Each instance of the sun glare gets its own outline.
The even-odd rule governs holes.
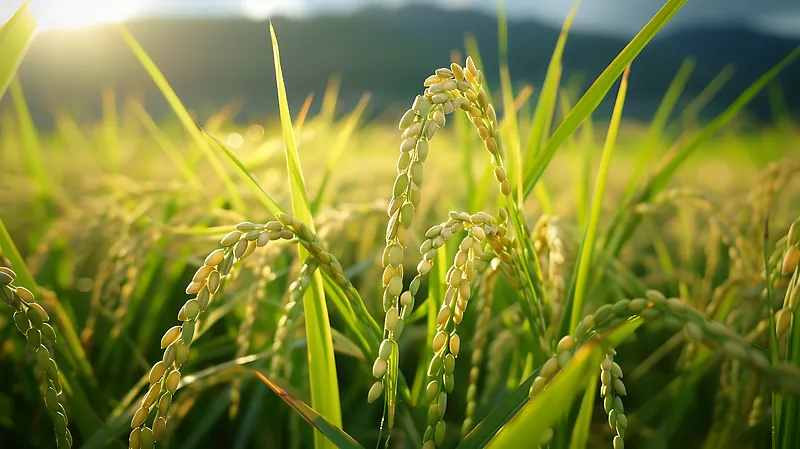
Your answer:
[[[257,21],[262,21],[267,19],[274,14],[281,14],[296,17],[303,16],[309,12],[309,3],[314,3],[307,0],[293,0],[289,1],[273,0],[241,0],[240,6],[243,14],[249,19]]]
[[[39,21],[39,29],[45,30],[60,29],[74,29],[102,23],[120,22],[134,16],[138,11],[138,0],[34,0],[30,6]]]

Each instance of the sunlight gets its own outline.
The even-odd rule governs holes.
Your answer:
[[[252,20],[261,21],[265,20],[275,14],[279,14],[296,17],[302,16],[308,13],[308,4],[306,0],[294,0],[290,2],[275,0],[241,0],[241,6],[243,14],[248,18]]]
[[[276,2],[269,0],[243,0],[242,7],[244,13],[249,19],[260,21],[265,20],[273,14],[278,6]]]
[[[33,0],[30,7],[39,20],[39,29],[46,30],[51,29],[74,29],[102,23],[119,22],[132,17],[138,12],[140,6],[138,0]]]

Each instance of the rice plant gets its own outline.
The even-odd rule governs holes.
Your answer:
[[[445,448],[744,447],[796,448],[800,439],[800,328],[795,324],[800,294],[800,205],[796,126],[778,134],[736,128],[733,120],[800,52],[799,48],[758,79],[721,114],[701,126],[692,121],[699,103],[689,104],[678,138],[664,131],[692,66],[682,66],[646,132],[626,132],[623,116],[629,79],[636,76],[636,56],[686,2],[669,0],[580,97],[561,80],[562,57],[575,9],[566,21],[536,102],[511,84],[507,61],[501,61],[499,95],[491,95],[476,42],[467,41],[467,57],[433,67],[407,110],[392,123],[360,123],[369,96],[342,118],[335,117],[337,81],[328,86],[320,115],[290,114],[276,31],[270,26],[279,108],[274,123],[253,129],[217,116],[219,125],[199,125],[133,35],[120,25],[119,32],[173,109],[175,124],[168,132],[136,101],[118,116],[114,97],[106,96],[105,134],[85,136],[87,143],[124,135],[129,140],[105,160],[66,131],[69,117],[51,134],[37,132],[15,72],[36,24],[25,4],[0,31],[0,78],[15,107],[3,122],[6,139],[17,144],[0,150],[0,297],[7,306],[2,316],[0,428],[10,447],[152,448],[157,447],[392,447]],[[603,143],[596,142],[593,112],[609,93],[615,100]],[[775,141],[768,165],[754,163],[745,156]],[[247,136],[244,151],[228,148],[222,129]],[[71,164],[54,163],[61,140],[66,140]]]

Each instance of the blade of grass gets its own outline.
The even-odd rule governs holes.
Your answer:
[[[528,196],[541,177],[550,161],[560,146],[598,106],[616,80],[633,60],[656,34],[686,2],[686,0],[669,0],[608,66],[587,91],[555,131],[543,148],[525,171],[524,178],[524,196]]]
[[[14,77],[26,51],[30,43],[34,31],[37,25],[37,21],[34,15],[30,12],[29,2],[26,0],[13,16],[7,20],[0,30],[0,99],[2,97]]]
[[[585,449],[587,445],[591,424],[597,387],[597,381],[594,377],[590,377],[580,406],[579,413],[574,425],[571,439],[569,449]]]
[[[233,207],[240,212],[246,212],[246,207],[235,185],[219,159],[217,158],[208,142],[200,131],[198,126],[156,65],[127,29],[123,25],[118,25],[120,33],[142,65],[151,77],[175,113],[181,123],[204,154],[217,175],[226,187]],[[270,212],[275,213],[279,210],[274,202],[264,204]]]
[[[224,105],[207,118],[203,124],[203,128],[207,130],[211,133],[217,133],[225,123],[230,123],[239,111],[240,111],[242,106],[240,101],[235,100],[231,100]]]
[[[231,387],[227,387],[224,392],[218,395],[214,401],[203,409],[202,414],[197,420],[192,423],[192,431],[186,435],[186,438],[181,440],[180,449],[190,449],[198,447],[203,441],[208,439],[210,434],[214,429],[215,425],[226,412],[230,403],[230,393]]]
[[[363,449],[363,447],[354,439],[340,428],[340,425],[334,424],[314,409],[306,404],[278,385],[270,380],[263,374],[257,370],[254,370],[256,376],[271,389],[308,423],[319,432],[314,434],[326,437],[335,447],[342,449]]]
[[[63,137],[65,141],[69,143],[70,146],[76,146],[85,148],[89,148],[91,144],[84,132],[79,126],[67,110],[63,109],[52,111],[51,115],[53,116],[58,134]]]
[[[491,438],[517,415],[520,410],[529,402],[529,391],[534,379],[538,374],[539,368],[523,382],[478,424],[463,440],[459,445],[457,449],[477,449],[485,447]],[[603,345],[613,348],[617,346],[635,331],[642,323],[642,319],[634,319],[623,324],[607,334],[602,339],[593,339],[591,344],[585,346],[592,346],[601,341]],[[545,391],[553,386],[546,387]],[[549,415],[550,411],[544,414]]]
[[[577,161],[574,165],[575,173],[573,184],[575,191],[575,202],[576,224],[579,228],[585,228],[588,219],[590,188],[590,173],[592,161],[591,154],[591,146],[587,144],[579,145],[574,134],[568,137],[566,141],[568,150]],[[559,102],[563,111],[565,116],[572,107],[572,102],[570,92],[563,88],[559,96]],[[589,123],[591,117],[587,117],[584,127]]]
[[[629,200],[625,207],[620,207],[606,233],[605,246],[611,255],[616,256],[625,242],[641,222],[641,215],[629,212],[634,204],[649,201],[665,188],[684,161],[696,150],[739,114],[763,88],[800,55],[800,45],[782,60],[753,83],[717,117],[692,137],[686,139],[684,143],[675,146],[669,153],[665,155],[654,177],[633,197]]]
[[[703,107],[709,103],[731,78],[735,70],[732,65],[726,65],[709,83],[683,110],[681,120],[685,129],[689,129],[694,125]]]
[[[562,71],[562,58],[569,31],[580,4],[580,0],[576,0],[563,24],[552,56],[550,60],[531,123],[531,129],[525,151],[526,157],[525,163],[526,167],[533,163],[548,133],[555,109]]]
[[[521,204],[522,161],[520,135],[517,115],[514,105],[514,99],[513,88],[508,63],[507,51],[508,47],[508,27],[504,1],[500,0],[498,4],[498,40],[500,63],[500,80],[503,103],[503,117],[504,125],[502,129],[502,137],[508,149],[506,162],[506,169],[511,175],[512,182],[516,184],[518,189],[517,201]]]
[[[505,4],[505,0],[498,0],[497,5],[498,27],[498,45],[500,64],[502,66],[507,66],[508,60],[507,56],[508,52],[508,31],[507,14]]]
[[[708,139],[729,122],[771,81],[784,69],[800,56],[800,45],[788,55],[751,85],[723,112],[690,141],[676,151],[673,157],[667,162],[650,183],[650,189],[657,191],[663,190],[678,168],[699,146],[704,141]]]
[[[20,133],[21,141],[19,148],[27,176],[33,180],[39,200],[45,200],[50,197],[53,191],[50,178],[44,165],[38,134],[26,102],[22,88],[18,78],[14,77],[9,86],[10,95],[13,102]],[[38,201],[34,206],[38,211],[38,217],[43,218],[46,213],[44,202]]]
[[[41,293],[33,277],[27,267],[5,226],[0,217],[0,254],[4,255],[10,262],[13,269],[17,276],[16,284],[24,287],[28,289],[33,293],[35,297],[40,297]]]
[[[508,154],[509,156],[505,163],[512,178],[518,187],[517,198],[519,204],[521,197],[522,165],[521,163],[522,159],[520,137],[517,115],[514,106],[514,99],[511,81],[510,73],[507,65],[501,65],[500,69],[501,91],[503,99],[503,119],[505,122],[503,137],[505,143],[509,149]]]
[[[559,372],[542,392],[522,406],[518,413],[504,425],[485,447],[494,448],[526,447],[529,443],[541,441],[542,436],[547,429],[552,427],[569,409],[574,398],[596,374],[596,369],[605,353],[605,346],[610,345],[603,339],[595,337],[577,350],[566,367]],[[613,332],[618,335],[631,333],[639,324],[640,319],[625,323]]]
[[[562,72],[562,58],[569,30],[580,4],[580,0],[576,0],[573,5],[563,25],[547,70],[531,123],[531,130],[525,151],[525,158],[523,162],[521,154],[517,183],[519,201],[521,204],[524,198],[523,185],[523,172],[526,166],[533,161],[538,153],[545,138],[549,133],[555,109],[557,96]],[[552,199],[542,183],[534,187],[534,192],[542,207],[543,212],[548,215],[553,215]]]
[[[314,275],[314,279],[304,301],[305,327],[308,346],[308,360],[312,406],[323,416],[332,422],[334,426],[341,427],[342,422],[332,338],[321,275],[318,270]],[[286,158],[289,175],[292,206],[295,217],[314,231],[313,219],[301,167],[291,119],[281,66],[278,43],[274,28],[270,22],[270,27],[282,131],[286,150]],[[322,435],[315,433],[315,448],[333,447]],[[298,244],[301,260],[308,256],[305,248]]]
[[[779,361],[776,330],[774,314],[775,314],[775,309],[772,299],[774,294],[772,280],[768,274],[767,274],[766,279],[767,299],[767,304],[768,310],[770,359],[772,366],[777,365]],[[782,391],[774,390],[771,394],[771,424],[772,436],[771,440],[773,449],[777,449],[778,441],[780,434],[780,414],[782,398]],[[769,238],[769,220],[771,205],[768,207],[763,230],[762,239],[763,259],[766,273],[771,273],[772,269],[769,262],[770,255]]]
[[[107,156],[110,170],[113,173],[119,173],[122,166],[122,161],[120,152],[119,129],[119,122],[118,118],[116,96],[114,90],[109,88],[102,91],[102,126],[104,139],[103,140],[103,154]]]
[[[332,126],[334,118],[341,83],[341,79],[339,75],[331,75],[323,97],[321,109],[319,117],[323,122],[329,126]]]
[[[186,182],[193,186],[198,188],[202,186],[201,182],[195,173],[188,164],[186,160],[180,153],[167,136],[158,126],[153,119],[139,102],[133,101],[129,106],[133,112],[140,120],[144,126],[179,171]]]
[[[632,195],[647,165],[651,162],[651,158],[654,148],[658,146],[661,140],[668,121],[684,89],[687,82],[693,71],[696,64],[693,58],[687,58],[682,64],[674,77],[661,101],[651,122],[646,135],[641,146],[637,154],[637,163],[629,180],[626,192],[625,197]]]
[[[565,306],[565,311],[572,311],[568,329],[574,329],[582,317],[588,279],[592,266],[594,247],[598,244],[596,239],[608,175],[611,163],[611,158],[621,120],[626,95],[630,65],[623,74],[602,154],[593,192],[591,208],[583,240],[580,246],[578,268],[575,281],[574,295],[567,295],[567,300]]]
[[[488,202],[490,192],[497,191],[493,188],[495,181],[493,167],[491,164],[487,163],[484,167],[483,171],[476,185],[477,190],[471,203],[476,206],[470,210],[479,210],[485,207]]]
[[[767,93],[770,106],[770,115],[773,121],[778,124],[789,123],[791,122],[791,114],[787,105],[785,95],[782,88],[779,84],[771,84],[767,89]]]
[[[196,128],[201,132],[201,136],[214,146],[226,156],[236,168],[241,178],[250,186],[251,190],[269,212],[275,214],[283,210],[280,205],[273,200],[262,188],[234,152],[221,142],[206,132],[195,123]]]
[[[310,92],[306,97],[306,98],[294,122],[294,131],[295,135],[299,135],[302,130],[304,125],[313,100],[313,92]]]

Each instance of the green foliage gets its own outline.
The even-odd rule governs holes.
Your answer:
[[[0,431],[13,447],[52,447],[57,439],[36,417],[51,408],[58,440],[74,439],[76,448],[149,447],[151,432],[159,447],[456,447],[461,448],[546,446],[552,449],[613,447],[672,447],[692,441],[702,448],[761,447],[769,438],[774,449],[798,447],[800,332],[797,322],[800,246],[800,166],[794,153],[800,134],[782,115],[780,128],[738,128],[741,111],[800,54],[799,48],[751,85],[728,109],[705,125],[697,123],[700,110],[731,76],[728,68],[681,111],[679,100],[694,66],[689,60],[676,75],[651,123],[646,128],[627,122],[622,113],[629,71],[639,53],[686,1],[670,0],[573,105],[577,92],[560,71],[574,9],[564,25],[536,101],[528,102],[529,86],[513,86],[508,57],[507,17],[499,14],[500,72],[496,103],[488,90],[475,39],[466,39],[467,63],[437,70],[401,124],[366,119],[368,95],[344,114],[337,114],[338,79],[331,80],[320,115],[311,114],[311,95],[293,121],[275,32],[270,25],[279,109],[275,119],[241,124],[223,110],[204,122],[191,114],[149,56],[123,27],[119,32],[170,104],[175,116],[159,122],[135,99],[118,109],[115,93],[105,92],[105,115],[98,127],[59,112],[55,131],[37,131],[14,73],[34,26],[26,5],[0,30],[0,79],[9,89],[14,113],[1,114],[0,183],[0,300],[0,334],[3,338]],[[593,112],[622,76],[602,153],[595,151]],[[63,385],[60,407],[42,394],[42,372]],[[54,339],[44,354],[36,332],[25,334],[31,324]],[[180,362],[173,345],[185,338],[192,349]],[[169,409],[169,425],[159,427],[159,412]],[[47,354],[60,370],[46,372]],[[32,306],[20,286],[42,302]],[[589,177],[597,164],[592,200]],[[40,305],[53,327],[38,315]]]

